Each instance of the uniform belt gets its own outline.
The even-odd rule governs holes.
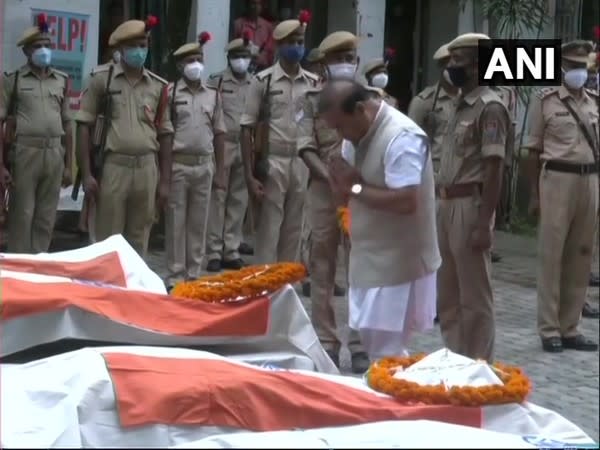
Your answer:
[[[213,154],[203,154],[181,153],[173,153],[173,157],[172,155],[173,162],[184,165],[192,166],[204,164],[213,160]]]
[[[52,147],[56,146],[61,145],[61,136],[53,137],[39,137],[18,135],[16,138],[16,143],[22,145],[26,146],[39,147]]]
[[[583,164],[562,162],[562,161],[549,160],[545,162],[544,167],[549,170],[560,172],[577,174],[582,175],[594,174],[599,172],[599,167],[597,163],[589,163]]]
[[[106,162],[114,164],[119,166],[133,168],[137,168],[144,167],[150,163],[156,163],[156,156],[154,152],[141,154],[137,155],[132,155],[120,153],[116,153],[111,151],[106,153]]]
[[[446,186],[436,186],[436,196],[442,199],[449,199],[469,197],[473,196],[477,193],[481,193],[482,188],[482,184],[474,182],[470,183],[457,184]]]

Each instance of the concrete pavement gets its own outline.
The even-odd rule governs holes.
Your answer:
[[[559,413],[579,426],[598,443],[599,437],[599,353],[567,351],[560,354],[550,354],[542,351],[536,331],[536,242],[534,238],[498,232],[496,236],[495,249],[503,258],[499,263],[494,264],[493,281],[497,315],[496,356],[498,360],[509,364],[521,366],[532,380],[534,385],[531,401]],[[442,347],[439,327],[413,338],[411,350],[417,352],[432,352]],[[347,335],[347,303],[344,298],[337,298],[336,313],[343,335]],[[594,340],[599,338],[599,320],[583,319],[582,331]],[[156,251],[150,254],[148,263],[158,273],[164,276],[164,252]],[[344,349],[341,363],[343,372],[349,373],[349,354]],[[589,294],[590,301],[598,307],[598,288],[591,288]],[[310,299],[302,298],[306,308],[310,313]],[[344,275],[340,269],[337,276],[343,285]],[[246,260],[251,263],[251,257]]]

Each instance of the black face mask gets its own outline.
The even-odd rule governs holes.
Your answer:
[[[466,71],[464,67],[447,67],[446,69],[451,82],[455,87],[463,87],[469,79],[467,75]]]

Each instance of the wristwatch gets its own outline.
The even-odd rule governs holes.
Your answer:
[[[355,196],[357,196],[362,192],[363,188],[362,184],[358,183],[355,184],[351,186],[351,193]]]

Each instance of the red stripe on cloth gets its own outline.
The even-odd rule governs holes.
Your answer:
[[[78,262],[46,261],[16,258],[0,258],[0,268],[9,271],[29,273],[45,275],[58,276],[83,280],[95,281],[122,287],[127,287],[125,272],[122,267],[118,252],[111,252],[89,260]]]
[[[246,303],[226,304],[211,304],[196,300],[175,298],[165,295],[121,289],[116,289],[76,283],[38,283],[9,278],[2,278],[2,319],[8,320],[38,313],[52,312],[70,307],[76,307],[88,312],[108,318],[115,322],[127,324],[136,327],[179,336],[259,336],[267,334],[270,310],[270,300],[266,297],[259,298]]]
[[[187,425],[231,427],[254,431],[269,431],[336,426],[346,426],[385,420],[432,420],[480,428],[482,423],[482,408],[450,406],[406,405],[388,397],[382,397],[331,381],[293,372],[260,370],[221,360],[164,358],[118,353],[108,353],[104,356],[115,392],[118,412],[122,428],[156,424],[179,426]]]

